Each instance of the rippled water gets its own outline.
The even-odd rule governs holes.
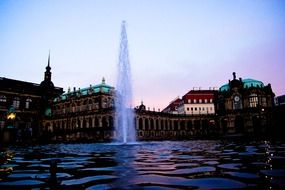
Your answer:
[[[267,141],[242,143],[238,143],[217,141],[197,141],[175,142],[166,141],[162,142],[142,142],[137,144],[127,145],[105,144],[57,144],[40,146],[11,148],[8,153],[13,156],[6,163],[1,165],[0,174],[0,189],[35,189],[94,189],[213,189],[237,189],[241,188],[252,189],[285,189],[285,143],[280,143],[274,144]],[[50,162],[55,159],[58,161],[57,170],[57,181],[50,181]]]

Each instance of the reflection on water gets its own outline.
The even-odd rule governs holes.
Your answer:
[[[285,188],[285,144],[279,142],[275,144],[266,141],[256,142],[240,143],[216,141],[197,141],[175,142],[165,141],[163,142],[145,142],[129,145],[103,144],[61,144],[26,147],[11,148],[8,153],[1,152],[0,185],[0,189],[30,189],[37,188],[48,189],[52,188],[59,189],[172,189],[237,189],[241,188],[252,189],[280,189]],[[51,182],[50,163],[53,159],[58,162],[56,172],[56,182]]]

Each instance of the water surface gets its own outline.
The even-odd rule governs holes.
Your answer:
[[[280,142],[275,144],[267,141],[240,143],[234,142],[212,141],[192,141],[178,142],[164,141],[162,142],[143,142],[131,145],[117,144],[63,144],[41,145],[30,147],[18,147],[10,148],[8,152],[10,157],[4,164],[2,163],[0,171],[0,189],[48,189],[52,188],[61,189],[181,189],[285,189],[285,144]],[[57,160],[57,181],[51,180],[50,171],[50,164],[51,160]]]

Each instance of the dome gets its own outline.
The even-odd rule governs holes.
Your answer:
[[[243,84],[244,89],[245,88],[256,87],[264,87],[264,86],[263,82],[253,79],[247,78],[249,79],[244,79],[242,80]],[[219,91],[227,91],[231,88],[229,88],[229,84],[228,83],[223,85],[219,88]]]
[[[245,79],[241,81],[244,83],[244,88],[255,87],[264,87],[264,86],[263,82],[253,79]]]
[[[54,85],[52,81],[47,81],[45,80],[41,82],[40,86],[45,89],[50,89],[54,88]]]

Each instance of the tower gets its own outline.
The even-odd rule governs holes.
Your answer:
[[[49,51],[48,61],[48,65],[47,65],[44,77],[45,82],[46,81],[51,81],[51,74],[50,69],[51,71],[50,62],[50,53]]]
[[[42,86],[43,91],[48,91],[54,88],[54,85],[52,81],[51,80],[51,76],[52,72],[51,74],[50,59],[50,53],[49,51],[48,61],[48,65],[46,66],[46,70],[44,74],[44,79],[41,83],[41,88]]]
[[[46,116],[50,116],[51,114],[51,107],[53,99],[57,97],[63,93],[63,89],[61,88],[55,87],[51,79],[51,75],[50,58],[50,54],[49,52],[48,59],[48,63],[46,67],[46,70],[44,74],[44,79],[41,83],[40,85],[41,95],[41,104],[42,114]]]

